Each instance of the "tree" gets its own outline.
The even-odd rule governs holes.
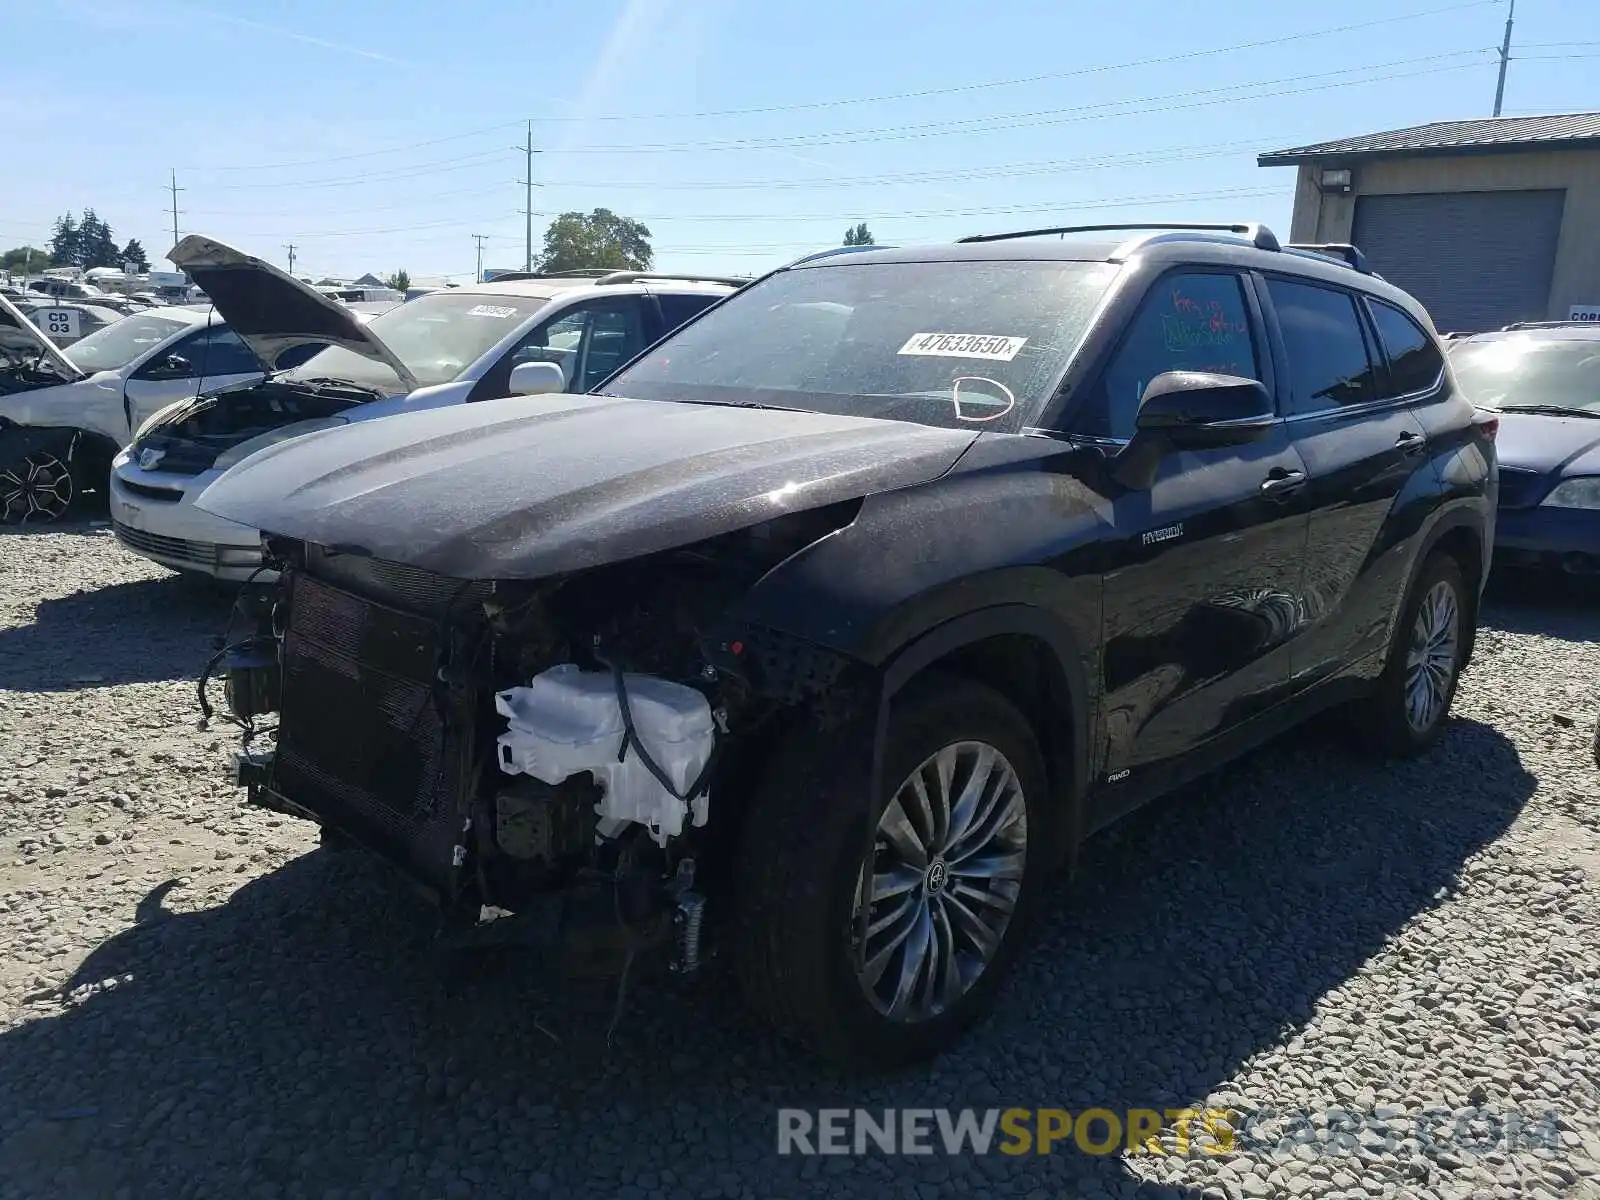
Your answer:
[[[91,209],[85,208],[78,227],[78,260],[76,265],[87,268],[120,266],[120,253],[113,239],[111,228]]]
[[[79,256],[80,232],[72,213],[69,211],[55,221],[50,248],[50,254],[55,263],[62,266],[77,265]]]
[[[147,255],[138,239],[130,239],[120,253],[120,257],[122,261],[132,266],[137,273],[146,273],[150,269]]]
[[[866,246],[875,245],[875,240],[864,221],[847,229],[843,241],[843,246]]]
[[[576,211],[559,214],[545,231],[544,250],[538,261],[538,269],[547,272],[593,269],[649,270],[653,263],[653,250],[649,241],[652,233],[641,222],[620,216],[605,208],[597,208],[588,215]]]
[[[410,288],[410,278],[408,272],[403,268],[389,276],[385,282],[388,287],[404,292]]]
[[[0,270],[20,272],[38,271],[53,265],[50,252],[30,245],[23,245],[7,251],[0,258]]]

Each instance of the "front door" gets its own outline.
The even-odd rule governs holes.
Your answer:
[[[1281,419],[1262,439],[1241,447],[1170,454],[1151,488],[1117,496],[1111,522],[1119,538],[1110,545],[1103,596],[1101,782],[1108,807],[1139,802],[1181,756],[1278,702],[1292,679],[1293,645],[1303,625],[1302,570],[1307,530],[1306,469]],[[1163,277],[1155,284],[1085,405],[1078,410],[1093,436],[1131,438],[1139,400],[1152,377],[1171,370],[1209,371],[1259,379],[1274,388],[1256,294],[1237,273],[1188,270]]]
[[[260,378],[263,373],[260,362],[232,330],[218,324],[193,332],[147,360],[132,372],[124,387],[124,406],[129,438],[148,417],[168,405],[215,389]]]
[[[1296,280],[1268,277],[1265,287],[1282,337],[1292,440],[1306,463],[1312,509],[1309,523],[1306,590],[1308,627],[1295,667],[1304,683],[1318,682],[1385,648],[1395,598],[1405,590],[1407,570],[1405,499],[1408,481],[1427,482],[1430,473],[1425,430],[1399,392],[1410,389],[1433,343],[1417,330],[1425,354],[1407,353],[1401,331],[1394,329],[1394,368],[1387,367],[1361,300],[1349,292]],[[1442,380],[1443,359],[1432,366],[1433,387]],[[1390,314],[1409,324],[1399,311],[1385,308],[1386,324]]]

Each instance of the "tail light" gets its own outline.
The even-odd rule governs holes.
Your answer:
[[[1497,435],[1500,423],[1499,413],[1478,408],[1474,414],[1474,423],[1490,441],[1494,441]]]

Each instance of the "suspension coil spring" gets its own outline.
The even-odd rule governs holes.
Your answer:
[[[679,896],[674,914],[675,952],[672,970],[685,975],[695,973],[701,965],[701,942],[705,905],[705,895],[692,891],[685,891]]]

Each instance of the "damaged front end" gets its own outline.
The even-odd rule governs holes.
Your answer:
[[[253,803],[308,819],[393,861],[440,905],[455,936],[467,941],[535,943],[624,963],[642,948],[669,949],[674,967],[692,972],[700,963],[706,906],[724,894],[747,791],[774,740],[798,722],[838,722],[874,698],[868,673],[843,655],[737,620],[738,601],[777,563],[853,520],[859,504],[848,502],[789,516],[683,548],[540,580],[462,581],[354,552],[278,538],[266,543],[279,580],[240,601],[246,629],[218,658],[232,719],[248,732],[237,772]],[[258,720],[275,711],[280,722],[269,737],[256,737]]]

